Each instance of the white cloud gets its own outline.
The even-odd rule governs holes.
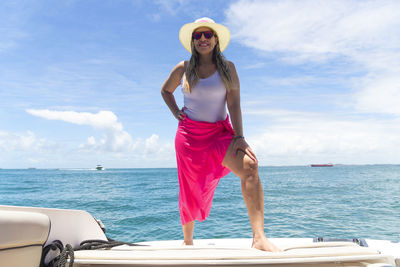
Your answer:
[[[375,77],[377,76],[372,74],[364,78],[365,85],[362,90],[358,91],[354,96],[356,106],[359,110],[367,112],[386,113],[394,115],[400,115],[400,71],[397,73],[389,73]]]
[[[400,1],[357,1],[353,0],[325,1],[308,0],[302,1],[286,0],[284,1],[240,1],[230,6],[227,12],[227,21],[233,33],[233,38],[249,46],[263,51],[272,52],[295,53],[305,59],[327,58],[331,55],[344,55],[353,56],[355,52],[374,51],[381,48],[398,50],[398,46],[387,41],[400,41],[399,31],[400,16],[398,12],[400,8]]]
[[[271,86],[281,86],[279,87],[288,86],[292,86],[292,87],[305,84],[315,83],[318,81],[316,77],[308,75],[304,75],[300,76],[301,75],[296,75],[296,76],[281,78],[277,78],[272,76],[263,78],[262,80],[266,80],[264,82]]]
[[[393,104],[399,97],[400,91],[398,78],[400,71],[400,2],[395,0],[369,0],[363,1],[349,0],[327,1],[310,0],[300,1],[294,0],[272,1],[250,1],[244,0],[232,4],[226,12],[227,23],[233,34],[233,39],[247,46],[269,55],[273,54],[287,64],[300,64],[312,62],[327,67],[335,68],[339,79],[343,79],[343,72],[354,73],[353,79],[347,79],[347,88],[351,88],[355,94],[348,97],[353,102],[354,109],[365,112],[387,113],[400,115],[399,105]]]
[[[358,118],[335,117],[329,114],[284,111],[280,110],[256,110],[254,114],[273,118],[273,123],[264,127],[261,135],[253,135],[248,138],[260,159],[261,164],[289,165],[296,164],[306,164],[324,162],[344,163],[348,164],[383,163],[397,163],[400,156],[400,119],[381,120]]]
[[[155,159],[161,163],[161,165],[165,165],[161,161],[165,161],[170,163],[175,161],[175,150],[174,146],[170,143],[169,142],[165,143],[161,143],[159,140],[159,136],[155,134],[153,134],[153,135],[145,140],[145,142],[144,155],[150,159]],[[176,164],[172,165],[173,166]]]
[[[29,109],[26,110],[29,114],[50,120],[59,120],[80,125],[88,125],[98,130],[102,131],[104,138],[99,142],[95,141],[94,137],[90,137],[87,143],[81,146],[81,148],[90,149],[90,148],[116,152],[123,151],[128,151],[134,149],[135,145],[130,134],[123,129],[123,125],[119,122],[117,117],[112,111],[100,111],[97,113],[66,111],[57,111],[45,109],[39,110]]]
[[[244,67],[244,68],[248,70],[253,69],[259,69],[264,67],[265,65],[265,63],[263,62],[256,62],[258,63],[250,64],[248,65]]]
[[[119,162],[116,166],[144,167],[145,166],[173,166],[175,159],[173,146],[169,143],[160,143],[158,134],[153,134],[148,138],[144,140],[140,138],[133,140],[132,136],[124,130],[122,123],[118,122],[117,116],[112,111],[100,111],[97,113],[69,111],[57,111],[44,109],[40,110],[32,109],[28,109],[27,112],[32,115],[50,120],[58,120],[79,125],[88,125],[99,131],[104,135],[100,139],[93,136],[89,136],[86,142],[81,144],[76,148],[69,151],[64,150],[62,154],[66,157],[66,161],[74,162],[73,158],[79,158],[84,154],[88,161],[93,160],[93,156],[97,159],[104,156],[108,158],[103,162],[118,160]],[[32,133],[28,137],[34,134]]]
[[[159,142],[158,144],[159,136],[154,134],[151,137],[145,140],[145,153],[156,153],[159,148]]]
[[[95,138],[92,136],[90,136],[87,141],[88,144],[92,146],[96,144]]]
[[[12,133],[4,131],[0,131],[0,166],[10,168],[24,168],[28,167],[47,168],[92,168],[100,163],[108,167],[176,167],[174,146],[170,143],[160,142],[158,135],[153,134],[152,136],[144,140],[140,139],[136,140],[130,150],[118,151],[105,151],[106,139],[97,140],[92,136],[88,137],[87,143],[82,144],[78,147],[70,144],[59,144],[39,137],[31,131],[24,133]]]
[[[38,138],[33,132],[29,131],[25,133],[11,133],[3,131],[0,131],[0,151],[2,150],[6,152],[26,151],[30,151],[35,152],[42,151],[50,148],[54,149],[56,147],[52,144],[44,138]]]
[[[180,8],[184,6],[185,0],[173,0],[175,1],[167,0],[155,0],[155,3],[160,6],[161,9],[165,12],[165,11],[169,13],[170,15],[174,15],[178,12]]]
[[[25,110],[30,114],[36,116],[44,118],[50,120],[59,120],[75,124],[82,125],[89,125],[99,129],[103,128],[107,128],[111,127],[112,128],[121,129],[122,125],[119,123],[117,123],[117,117],[113,112],[109,111],[100,111],[96,114],[91,113],[87,112],[63,111],[56,111],[45,109],[40,110],[30,109]]]

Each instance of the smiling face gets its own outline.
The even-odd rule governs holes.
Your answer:
[[[212,31],[210,28],[206,27],[199,27],[201,28],[197,28],[194,32],[203,32],[203,34],[201,34],[201,38],[198,40],[197,40],[193,38],[194,46],[196,50],[199,54],[204,55],[212,52],[218,40],[216,35],[215,34],[209,39],[207,39],[204,33],[205,32]]]

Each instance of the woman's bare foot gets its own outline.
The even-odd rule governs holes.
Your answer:
[[[183,241],[182,246],[186,246],[193,245],[193,240],[191,241]]]
[[[264,237],[256,239],[254,237],[253,240],[252,248],[255,248],[261,250],[272,252],[282,252],[282,250],[277,247],[272,243],[264,236]]]

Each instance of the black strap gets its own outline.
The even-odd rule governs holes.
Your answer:
[[[95,239],[82,241],[78,247],[74,248],[69,244],[65,244],[65,248],[60,240],[56,240],[51,243],[43,248],[41,262],[39,267],[65,267],[69,257],[70,262],[69,263],[69,267],[73,267],[74,259],[74,251],[83,250],[92,250],[110,248],[122,245],[135,246],[147,246],[145,245],[141,245],[133,243],[123,242],[114,240],[110,238],[106,238],[109,240],[97,240]],[[46,264],[45,261],[46,257],[50,251],[50,250],[54,251],[59,250],[58,256],[54,258]]]
[[[60,254],[62,251],[64,247],[61,241],[59,240],[54,240],[52,243],[44,247],[42,251],[42,255],[40,265],[40,267],[47,267],[51,266],[49,264],[51,263],[46,264],[45,261],[47,255],[50,251],[54,251],[59,250],[58,254]]]

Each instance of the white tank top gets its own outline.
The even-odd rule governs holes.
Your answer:
[[[217,70],[215,73],[207,78],[203,79],[200,78],[196,85],[192,89],[190,93],[185,90],[182,85],[182,90],[184,97],[185,114],[191,119],[197,121],[214,122],[226,119],[227,115],[226,106],[226,89],[224,84]]]

